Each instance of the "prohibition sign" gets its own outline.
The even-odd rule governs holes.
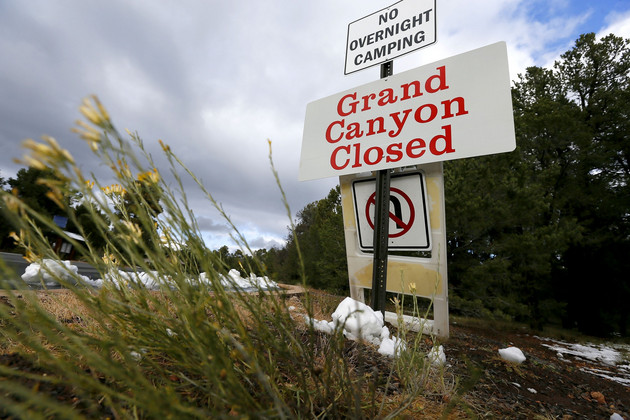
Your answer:
[[[402,220],[402,212],[400,209],[400,204],[393,214],[390,210],[389,213],[389,219],[395,222],[397,227],[401,229],[398,233],[389,233],[388,237],[393,238],[400,237],[409,231],[413,225],[415,218],[415,209],[412,201],[409,196],[399,189],[391,186],[390,192],[395,193],[404,199],[409,207],[409,220],[406,222]],[[371,229],[374,229],[374,225],[370,211],[372,206],[375,206],[375,198],[376,192],[373,192],[367,201],[365,210],[367,221]],[[395,197],[390,196],[390,201]]]

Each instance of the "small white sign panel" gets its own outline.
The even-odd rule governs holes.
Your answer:
[[[346,52],[345,75],[388,61],[405,54],[430,45],[436,42],[436,20],[435,16],[436,0],[402,0],[388,7],[349,24]]]
[[[464,158],[511,151],[516,147],[506,43],[501,42],[382,79],[307,104],[298,180],[307,180]]]
[[[401,174],[392,174],[390,184],[389,222],[388,248],[392,250],[413,251],[431,251],[429,223],[426,188],[422,174],[418,172]],[[352,187],[358,231],[359,246],[362,251],[373,251],[373,246],[376,182],[374,178],[354,180]]]

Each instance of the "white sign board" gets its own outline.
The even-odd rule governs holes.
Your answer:
[[[345,74],[349,74],[384,62],[432,44],[436,42],[436,21],[435,16],[436,0],[402,0],[388,7],[349,24],[346,51]]]
[[[307,180],[477,156],[512,151],[516,147],[506,43],[501,42],[382,79],[307,104],[299,172],[299,180]]]
[[[414,251],[431,251],[429,219],[426,188],[422,174],[418,172],[401,174],[392,174],[390,184],[389,223],[388,250]],[[361,251],[369,251],[373,250],[375,200],[375,191],[376,183],[374,178],[355,180],[352,184],[354,207],[358,228],[358,238]]]

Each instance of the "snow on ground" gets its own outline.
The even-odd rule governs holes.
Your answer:
[[[271,289],[279,287],[276,283],[267,277],[257,277],[255,274],[251,273],[249,277],[245,278],[241,277],[240,272],[235,269],[231,269],[226,276],[221,275],[220,278],[222,284],[226,287],[235,287],[242,289]],[[206,272],[200,274],[200,281],[205,282],[209,282]]]
[[[519,348],[510,346],[511,347],[497,350],[502,359],[515,363],[519,364],[525,362],[526,358],[522,351]]]
[[[41,287],[42,283],[47,287],[59,287],[59,280],[72,284],[82,281],[87,285],[97,288],[102,287],[105,282],[110,282],[119,286],[125,286],[129,284],[141,284],[152,290],[158,289],[161,285],[170,283],[168,278],[161,277],[157,271],[143,272],[131,272],[119,270],[105,274],[103,279],[93,280],[78,273],[78,268],[69,261],[58,261],[50,259],[44,259],[38,263],[32,263],[26,267],[25,272],[21,277],[29,286]],[[238,270],[233,269],[226,275],[220,275],[219,279],[225,288],[232,289],[238,288],[246,291],[264,289],[275,289],[279,286],[267,277],[258,277],[253,274],[246,278],[242,278]],[[211,283],[206,273],[200,273],[199,282]]]
[[[446,357],[443,346],[439,344],[439,348],[434,346],[427,356],[428,359],[433,366],[443,366],[446,362]]]
[[[22,279],[28,284],[34,284],[41,285],[43,282],[45,286],[50,287],[58,286],[57,278],[63,278],[71,282],[75,282],[78,277],[85,281],[91,283],[92,281],[87,277],[78,274],[78,266],[72,265],[70,261],[58,261],[50,259],[45,259],[40,263],[32,263],[26,267],[25,272],[22,276]]]
[[[331,334],[341,328],[345,337],[352,340],[364,340],[379,347],[379,353],[390,356],[394,356],[398,352],[404,349],[404,343],[396,337],[390,337],[389,329],[384,324],[383,315],[380,311],[376,313],[372,308],[347,296],[338,306],[332,315],[332,321],[313,320],[304,314],[305,319],[313,325],[314,329],[326,333]]]
[[[564,342],[557,340],[551,340],[538,337],[539,338],[554,344],[548,344],[542,343],[542,345],[552,350],[556,351],[559,357],[564,357],[564,355],[571,355],[588,360],[602,363],[606,365],[614,366],[623,361],[621,353],[608,345],[582,344],[573,344]]]
[[[569,343],[558,340],[554,340],[541,337],[535,337],[542,341],[542,345],[556,352],[559,359],[562,360],[567,356],[571,356],[585,360],[598,363],[602,365],[602,369],[583,367],[583,371],[589,373],[615,381],[626,386],[630,386],[630,360],[623,356],[630,354],[630,346],[626,345],[605,344],[595,344],[589,343],[583,344]]]
[[[406,343],[400,338],[391,336],[388,328],[384,325],[383,314],[379,311],[375,311],[365,304],[347,296],[338,306],[332,315],[332,321],[316,320],[304,315],[305,319],[310,322],[314,329],[330,334],[342,328],[345,337],[352,340],[364,340],[378,347],[378,353],[393,357],[406,349]],[[432,349],[427,357],[433,366],[440,366],[446,364],[446,357],[443,346]]]

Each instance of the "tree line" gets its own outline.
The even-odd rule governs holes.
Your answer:
[[[555,324],[593,334],[628,334],[630,287],[630,57],[629,40],[611,34],[598,40],[592,32],[580,36],[570,50],[561,55],[551,68],[529,67],[513,84],[512,92],[517,148],[510,153],[444,162],[447,223],[449,293],[451,312],[472,316],[520,321],[539,328],[547,324]],[[266,252],[268,266],[274,274],[288,282],[300,278],[298,243],[302,254],[307,282],[315,287],[346,291],[348,286],[339,188],[330,191],[328,196],[307,206],[298,212],[294,231],[289,232],[285,248]]]

